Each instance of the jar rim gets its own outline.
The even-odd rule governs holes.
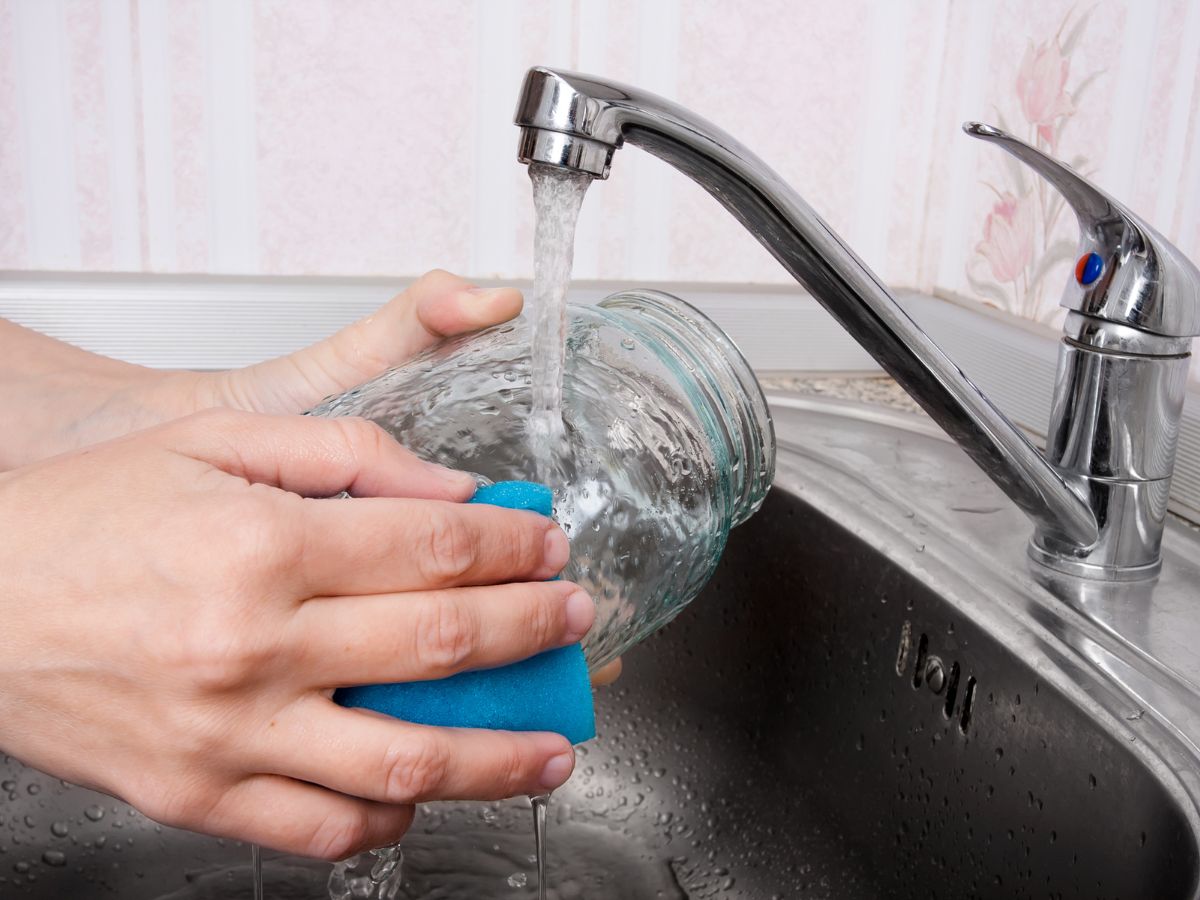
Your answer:
[[[734,470],[731,524],[735,527],[750,518],[761,506],[774,478],[776,455],[775,432],[768,402],[750,364],[736,344],[710,317],[693,305],[671,294],[658,290],[638,288],[615,292],[598,303],[602,309],[636,312],[659,325],[668,327],[673,337],[688,337],[685,351],[696,355],[703,365],[694,370],[702,382],[705,396],[720,420],[732,422],[734,426],[727,435],[733,445],[729,448],[735,461],[743,462]],[[689,325],[686,335],[680,333],[679,323]]]

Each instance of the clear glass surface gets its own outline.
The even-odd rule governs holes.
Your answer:
[[[562,575],[589,590],[597,605],[597,623],[584,643],[589,665],[598,668],[673,618],[704,587],[724,547],[729,529],[759,508],[774,473],[774,436],[765,401],[748,365],[725,335],[697,310],[669,295],[645,291],[614,295],[598,306],[570,306],[563,399],[565,442],[553,460],[536,459],[528,421],[531,401],[528,326],[524,319],[440,344],[409,363],[318,406],[312,415],[361,415],[376,422],[420,456],[497,481],[549,479],[555,497],[554,517],[571,538],[571,559]]]

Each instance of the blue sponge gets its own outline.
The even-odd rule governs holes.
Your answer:
[[[551,489],[539,483],[516,481],[503,481],[479,487],[468,503],[479,503],[519,510],[529,510],[548,517],[552,514],[553,495]]]
[[[339,689],[333,699],[342,706],[370,709],[417,724],[524,731],[548,731],[562,734],[575,745],[595,737],[594,711],[587,666],[580,644],[547,651],[520,662],[494,669],[465,672],[442,680],[361,686]],[[479,488],[470,502],[534,511],[549,516],[552,508],[552,491],[543,485],[527,482],[501,482]]]

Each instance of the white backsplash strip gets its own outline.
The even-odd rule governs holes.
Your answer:
[[[240,366],[294,350],[317,340],[380,306],[404,286],[395,279],[249,278],[194,276],[65,276],[0,274],[0,316],[99,353],[154,367],[221,368]],[[803,293],[685,286],[666,288],[712,316],[740,346],[757,370],[857,371],[878,369],[871,358],[830,319],[817,303]],[[570,291],[573,302],[595,302],[620,287],[586,282]]]

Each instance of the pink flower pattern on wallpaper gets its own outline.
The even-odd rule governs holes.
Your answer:
[[[1035,49],[1031,42],[1025,52],[1017,75],[1016,90],[1023,114],[1029,123],[1037,126],[1038,135],[1051,149],[1055,147],[1057,135],[1055,127],[1058,119],[1071,115],[1074,111],[1073,102],[1065,87],[1069,74],[1070,62],[1055,39]]]
[[[984,239],[975,248],[988,262],[993,276],[997,282],[1011,282],[1017,279],[1029,263],[1033,254],[1033,207],[1027,197],[1016,197],[1010,193],[1003,193],[986,218],[984,225]]]
[[[984,302],[1026,318],[1045,321],[1057,316],[1057,306],[1044,296],[1048,274],[1058,265],[1073,258],[1077,243],[1073,237],[1054,239],[1066,201],[1041,178],[1012,157],[1004,155],[1006,180],[1000,186],[984,182],[997,198],[983,222],[982,234],[966,272],[969,284]],[[1013,85],[1023,124],[1014,129],[997,109],[1000,127],[1064,161],[1081,174],[1087,175],[1088,158],[1079,154],[1065,159],[1061,136],[1075,113],[1079,98],[1103,72],[1092,72],[1069,89],[1072,53],[1088,18],[1070,10],[1053,37],[1036,45],[1031,41],[1023,54]]]

